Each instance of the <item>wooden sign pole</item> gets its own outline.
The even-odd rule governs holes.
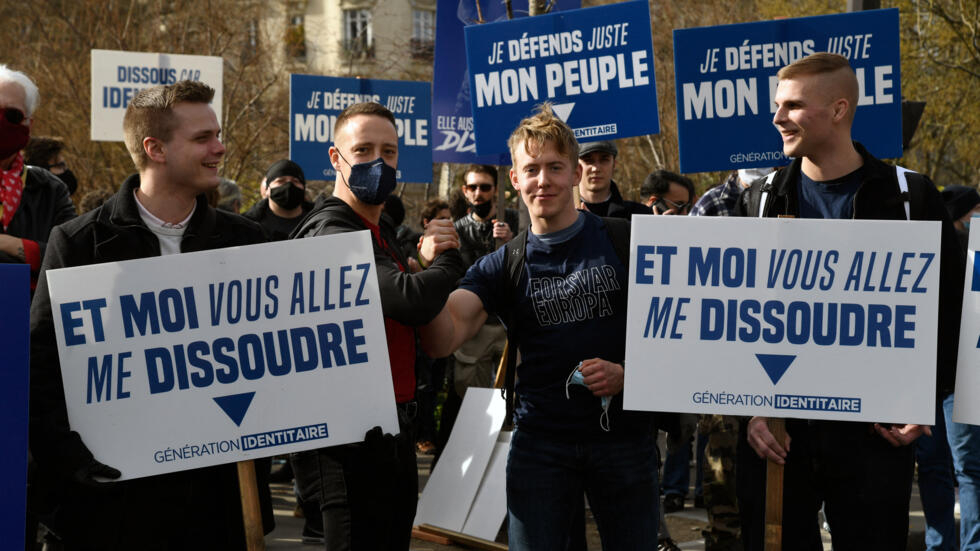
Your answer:
[[[248,551],[265,551],[262,517],[258,494],[254,461],[239,461],[237,465],[246,541]]]
[[[764,547],[765,551],[781,551],[784,474],[784,465],[767,460],[765,524]],[[786,438],[785,420],[781,418],[769,418],[768,423],[769,430],[780,445],[784,445]]]

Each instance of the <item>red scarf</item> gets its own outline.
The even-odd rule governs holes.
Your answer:
[[[6,232],[19,205],[22,197],[23,185],[22,175],[24,166],[23,157],[22,153],[18,153],[13,162],[9,170],[0,171],[0,223],[2,223],[4,232]]]

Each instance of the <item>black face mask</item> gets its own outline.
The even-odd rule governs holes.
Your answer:
[[[60,174],[56,175],[61,181],[65,183],[69,191],[69,195],[74,194],[77,189],[77,180],[71,169],[67,169]]]
[[[486,202],[477,204],[469,203],[473,213],[481,219],[485,219],[490,213],[492,209],[492,202],[488,201]]]
[[[301,205],[305,196],[305,189],[296,186],[291,183],[287,183],[270,189],[269,196],[270,200],[274,202],[279,206],[287,210],[291,210]]]

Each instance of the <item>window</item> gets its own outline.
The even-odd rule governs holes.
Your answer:
[[[304,21],[303,15],[295,15],[289,18],[289,23],[286,28],[284,38],[284,43],[288,56],[295,58],[305,58],[306,54],[306,47]]]
[[[411,53],[413,58],[422,58],[431,59],[433,54],[435,33],[435,14],[432,10],[417,9],[413,9],[413,29],[411,43]]]
[[[353,54],[358,54],[367,57],[373,57],[373,43],[371,19],[371,12],[366,9],[351,9],[349,10],[344,10],[344,32],[343,41],[344,49]]]

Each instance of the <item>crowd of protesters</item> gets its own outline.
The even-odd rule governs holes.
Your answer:
[[[505,386],[513,430],[506,477],[509,545],[516,550],[585,549],[583,494],[595,519],[605,550],[676,549],[663,517],[686,507],[691,456],[699,460],[694,504],[709,509],[706,550],[763,550],[766,463],[785,464],[782,549],[820,549],[819,510],[823,510],[835,550],[905,550],[913,474],[918,466],[929,550],[955,549],[954,483],[959,486],[960,549],[980,549],[980,432],[951,420],[966,241],[970,221],[980,210],[980,195],[973,187],[949,186],[941,193],[925,174],[898,173],[851,139],[859,86],[846,57],[815,53],[783,68],[778,75],[774,121],[790,166],[740,170],[699,198],[690,179],[659,169],[640,185],[640,202],[627,200],[613,178],[620,151],[613,140],[579,144],[570,128],[545,105],[519,123],[508,141],[513,167],[506,176],[526,208],[531,225],[521,228],[518,213],[498,201],[499,169],[483,164],[465,168],[455,196],[426,202],[418,220],[405,224],[405,207],[394,193],[399,153],[395,118],[385,107],[371,102],[351,105],[337,117],[328,157],[338,176],[331,195],[310,196],[302,167],[286,158],[271,163],[259,188],[262,198],[242,215],[243,196],[237,183],[218,177],[225,150],[211,102],[215,90],[188,80],[139,91],[127,108],[122,129],[136,171],[111,192],[92,192],[72,201],[78,185],[59,138],[30,137],[41,94],[28,76],[0,64],[0,262],[27,264],[31,267],[30,462],[27,542],[33,550],[41,533],[50,549],[245,549],[236,468],[224,465],[122,481],[120,472],[93,454],[69,424],[46,274],[51,269],[365,230],[372,236],[399,428],[397,436],[371,428],[361,442],[292,454],[278,479],[294,481],[305,541],[335,550],[408,550],[418,497],[417,453],[440,454],[468,388]],[[769,431],[768,419],[647,413],[623,410],[629,218],[653,215],[730,216],[941,221],[942,229],[935,427],[792,419],[782,440]],[[550,310],[540,282],[568,286],[583,274],[605,274],[591,306],[574,319],[538,315]],[[267,459],[258,468],[264,532],[273,528]],[[657,443],[657,429],[668,433],[665,457]]]

